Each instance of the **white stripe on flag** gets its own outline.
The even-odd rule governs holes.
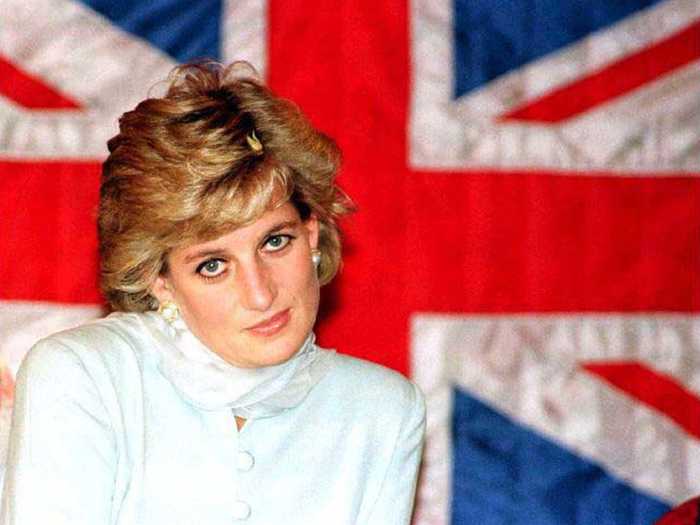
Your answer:
[[[250,62],[264,79],[266,74],[268,58],[267,54],[268,28],[267,11],[268,13],[268,0],[225,0],[222,27],[222,60],[227,63],[236,60],[244,60]]]

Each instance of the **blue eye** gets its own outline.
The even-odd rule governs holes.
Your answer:
[[[275,252],[280,250],[286,247],[291,241],[294,237],[290,235],[286,234],[276,234],[268,237],[264,244],[265,251],[271,252]]]
[[[222,274],[225,270],[224,260],[219,259],[210,259],[205,261],[198,265],[196,269],[197,273],[205,277],[210,278],[215,277]]]

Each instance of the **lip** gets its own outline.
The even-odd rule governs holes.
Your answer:
[[[256,335],[267,336],[274,335],[283,329],[288,323],[290,319],[290,309],[288,308],[259,323],[247,328],[246,330]]]

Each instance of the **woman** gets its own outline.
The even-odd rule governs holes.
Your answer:
[[[340,157],[335,143],[314,129],[294,105],[273,95],[243,63],[227,67],[206,63],[176,68],[164,98],[146,100],[120,118],[120,133],[109,142],[110,155],[103,167],[99,220],[102,289],[115,312],[102,320],[46,338],[30,351],[19,372],[0,524],[229,524],[237,520],[261,524],[403,524],[409,522],[424,431],[424,403],[416,387],[391,370],[316,347],[312,331],[318,309],[319,287],[334,277],[341,254],[335,219],[349,211],[349,203],[333,183]]]

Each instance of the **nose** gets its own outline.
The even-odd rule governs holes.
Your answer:
[[[270,270],[259,258],[255,257],[246,263],[240,262],[237,269],[237,274],[236,285],[238,288],[240,303],[249,310],[266,311],[272,306],[277,294],[277,288],[272,277]]]

